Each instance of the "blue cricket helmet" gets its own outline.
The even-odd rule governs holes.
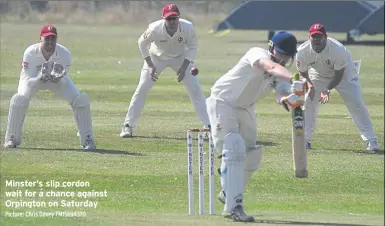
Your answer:
[[[295,36],[289,32],[285,31],[280,31],[274,34],[274,35],[269,42],[270,47],[281,53],[286,55],[293,56],[297,53],[297,40]]]

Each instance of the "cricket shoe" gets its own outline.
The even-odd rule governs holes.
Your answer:
[[[4,143],[4,147],[7,148],[16,148],[18,144],[19,146],[20,142],[19,143],[17,142],[16,141],[13,135],[11,135],[10,139]]]
[[[250,216],[249,216],[245,213],[242,205],[237,205],[232,209],[231,214],[232,219],[237,222],[253,222],[255,221],[254,217]]]
[[[85,150],[96,150],[96,145],[94,143],[93,139],[89,137],[86,139],[84,146],[83,144],[83,146]]]
[[[120,135],[121,138],[129,138],[133,136],[133,127],[130,127],[129,124],[125,124],[124,127],[123,127],[121,132]]]
[[[374,154],[381,150],[379,145],[378,144],[376,140],[372,141],[368,141],[367,144],[366,153],[373,154]]]
[[[4,146],[6,148],[16,148],[17,146],[16,142],[12,140],[10,140],[6,142],[5,141]]]
[[[223,190],[217,195],[217,199],[223,204],[227,203],[226,202],[226,196],[224,191]]]

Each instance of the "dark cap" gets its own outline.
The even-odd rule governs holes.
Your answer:
[[[274,34],[274,35],[270,41],[271,41],[271,46],[277,51],[286,55],[293,56],[297,53],[297,40],[295,36],[291,33],[286,31],[281,31]]]
[[[321,24],[317,23],[312,25],[310,26],[312,27],[310,27],[308,32],[309,36],[313,36],[311,35],[316,34],[326,35],[326,30],[324,26]]]
[[[162,12],[163,19],[164,18],[166,18],[170,16],[179,16],[180,14],[178,7],[174,4],[167,4],[163,7]]]
[[[57,36],[57,30],[54,26],[50,25],[47,25],[43,26],[40,32],[40,36],[46,37],[49,36],[54,35],[52,36]]]

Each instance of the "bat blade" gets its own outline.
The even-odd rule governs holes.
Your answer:
[[[305,138],[304,129],[305,122],[304,117],[304,112],[300,106],[292,110],[292,125],[293,123],[292,132],[292,147],[293,157],[295,176],[298,178],[308,178],[308,168],[307,155]],[[295,80],[299,80],[299,75],[295,74]]]

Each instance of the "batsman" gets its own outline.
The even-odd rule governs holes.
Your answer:
[[[216,151],[222,156],[220,169],[222,190],[218,196],[219,200],[224,204],[224,215],[230,215],[234,221],[247,222],[253,222],[255,218],[246,214],[243,207],[243,193],[244,187],[255,172],[260,166],[262,155],[262,146],[256,146],[256,114],[255,109],[257,101],[267,95],[272,89],[276,90],[278,100],[289,111],[288,105],[295,107],[300,101],[300,97],[294,93],[303,92],[303,82],[291,84],[294,75],[284,65],[291,66],[296,52],[297,40],[294,35],[286,31],[282,31],[275,34],[269,42],[269,50],[256,47],[249,49],[233,68],[217,80],[211,90],[211,95],[206,101],[211,127],[211,133]]]
[[[71,52],[65,47],[57,43],[58,34],[56,27],[49,25],[44,25],[40,32],[40,42],[29,46],[24,52],[22,66],[17,93],[13,95],[10,101],[10,105],[4,147],[9,148],[15,148],[21,144],[22,130],[27,111],[31,98],[40,90],[50,90],[56,94],[59,98],[66,100],[72,108],[79,133],[81,145],[84,149],[96,149],[94,141],[89,97],[86,93],[80,93],[68,75],[71,62]]]

